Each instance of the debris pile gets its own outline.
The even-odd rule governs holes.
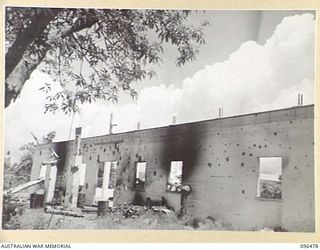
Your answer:
[[[98,210],[97,207],[87,206],[83,206],[85,207],[81,208],[81,212],[89,214],[90,213],[98,214],[97,213]]]
[[[273,228],[265,227],[264,228],[259,230],[261,232],[287,232],[289,231],[285,229],[280,226],[278,226]]]
[[[66,216],[79,217],[84,217],[84,215],[82,214],[80,209],[67,210],[65,209],[61,206],[53,207],[47,206],[44,208],[44,212],[46,213],[62,215]]]
[[[7,229],[11,230],[16,229],[20,229],[20,225],[16,218],[17,215],[22,215],[24,211],[25,202],[17,198],[13,198],[10,196],[4,196],[3,198],[3,202],[2,221],[2,229]]]
[[[133,217],[134,218],[139,218],[140,214],[147,209],[146,207],[134,205],[127,205],[125,202],[124,204],[113,208],[110,208],[110,212],[114,215],[118,217],[127,218]]]
[[[125,203],[117,207],[109,208],[109,213],[117,217],[126,218],[130,218],[135,219],[147,213],[147,211],[151,211],[155,214],[162,214],[167,215],[171,214],[175,215],[174,211],[173,211],[169,209],[165,206],[152,206],[148,207],[148,206],[128,205]]]

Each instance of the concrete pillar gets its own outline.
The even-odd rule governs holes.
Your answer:
[[[110,182],[109,176],[110,178],[111,164],[113,163],[109,162],[105,162],[104,169],[103,183],[102,188],[102,199],[103,201],[107,201],[108,200],[109,192],[109,180]]]
[[[75,161],[72,174],[72,198],[70,206],[73,208],[77,207],[78,195],[79,191],[80,179],[80,170],[82,159],[82,155],[76,155],[75,157]]]
[[[51,203],[54,196],[54,192],[55,188],[57,173],[57,161],[55,160],[51,160],[53,161],[42,162],[41,169],[42,167],[42,172],[41,174],[44,179],[45,179],[44,186],[44,187],[46,191],[45,198],[45,202],[47,203]]]
[[[50,165],[47,167],[51,170],[47,171],[50,173],[49,176],[48,186],[47,191],[46,198],[46,202],[51,203],[54,197],[54,193],[56,181],[57,173],[57,165],[55,164],[52,165]]]
[[[66,207],[76,208],[77,207],[78,195],[79,191],[80,179],[82,182],[83,178],[84,170],[81,168],[85,167],[85,164],[82,164],[82,154],[80,146],[81,142],[81,127],[77,127],[75,132],[74,151],[74,153],[73,162],[71,162],[68,175],[67,186],[65,204]]]

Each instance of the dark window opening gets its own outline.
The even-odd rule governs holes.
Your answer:
[[[136,165],[136,170],[134,184],[134,188],[139,189],[144,189],[145,185],[146,177],[146,162],[137,162]]]
[[[110,189],[114,189],[116,187],[117,173],[117,167],[118,163],[114,161],[115,162],[110,162],[111,166],[110,164],[109,182],[108,188]]]
[[[103,162],[101,162],[98,166],[97,184],[97,188],[102,188],[103,184],[104,168],[105,163]]]
[[[102,188],[103,186],[104,181],[108,183],[108,189],[114,189],[116,185],[117,173],[117,167],[118,163],[116,162],[100,162],[98,166],[97,184],[97,188]],[[104,180],[104,177],[106,173],[106,178],[108,174],[109,179],[108,180]]]

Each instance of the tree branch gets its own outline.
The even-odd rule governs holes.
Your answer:
[[[84,57],[90,66],[91,67],[92,67],[95,72],[98,76],[100,75],[97,69],[92,65],[90,65],[90,61],[85,54],[84,52],[83,54],[83,50],[85,50],[86,52],[86,50],[77,39],[73,34],[72,37],[76,42],[80,48],[80,50],[82,57]]]
[[[45,10],[39,9],[36,13],[33,18],[31,23],[22,33],[18,34],[13,44],[8,50],[6,54],[5,73],[5,77],[7,78],[18,64],[29,45],[37,38],[40,37],[44,30],[47,26],[61,11],[61,9],[55,9]]]
[[[30,57],[27,52],[31,44],[24,48],[23,54],[19,57],[21,58],[16,57],[16,53],[13,51],[9,53],[11,53],[11,57],[15,57],[16,65],[6,77],[5,84],[5,108],[9,106],[11,102],[15,100],[19,95],[22,89],[25,82],[29,79],[31,74],[43,60],[48,50],[50,50],[55,42],[59,39],[61,39],[71,35],[75,32],[77,32],[90,27],[96,23],[97,19],[93,18],[88,18],[83,21],[75,24],[64,29],[64,31],[60,32],[55,29],[51,29],[46,37],[47,41],[42,45],[38,55],[31,60],[28,60],[23,56]],[[13,60],[8,57],[6,56],[6,60]],[[33,23],[33,27],[37,25],[37,23]],[[38,37],[40,34],[38,32]],[[42,21],[38,22],[41,23]],[[7,75],[7,69],[6,72]]]
[[[98,20],[97,18],[93,17],[89,17],[89,18],[84,20],[78,19],[75,22],[70,28],[66,29],[62,32],[62,36],[60,37],[64,38],[69,36],[72,34],[87,28],[89,28],[95,24]]]

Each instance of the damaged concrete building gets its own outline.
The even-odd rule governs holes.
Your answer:
[[[314,154],[314,105],[309,105],[277,110],[161,127],[87,138],[81,138],[81,128],[77,128],[75,140],[51,143],[37,146],[34,154],[31,180],[45,178],[46,202],[62,202],[65,206],[76,207],[80,204],[93,205],[100,201],[107,201],[109,206],[116,206],[122,203],[144,205],[148,198],[154,200],[164,199],[168,207],[177,211],[182,208],[187,214],[195,218],[211,216],[216,220],[228,223],[236,230],[258,230],[266,227],[271,228],[280,227],[289,231],[304,232],[314,232],[315,226]],[[185,187],[189,188],[189,195],[185,195]],[[58,156],[53,155],[53,150]]]

